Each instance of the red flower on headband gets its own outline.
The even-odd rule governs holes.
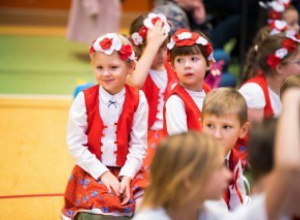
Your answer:
[[[93,41],[89,49],[89,54],[91,54],[95,52],[95,50],[93,46],[96,40],[93,40]]]
[[[283,41],[283,47],[287,49],[289,52],[293,52],[297,47],[296,42],[294,40],[287,38],[286,37]]]
[[[138,32],[140,36],[144,39],[146,39],[147,34],[148,30],[145,26],[142,26],[139,31],[140,32]]]
[[[175,32],[173,40],[175,41],[176,45],[176,46],[180,47],[185,46],[191,46],[195,44],[200,35],[197,33],[192,32],[187,29],[181,29],[176,32]],[[178,35],[183,34],[181,33],[186,33],[184,32],[192,34],[191,35],[191,37],[187,39],[178,39]]]
[[[268,56],[267,61],[267,63],[273,70],[280,62],[281,61],[279,57],[275,56],[276,55],[272,54]]]
[[[155,17],[154,19],[153,17],[151,21],[153,25],[155,25],[157,21],[162,20],[158,17]],[[162,23],[162,25],[163,25],[163,24]]]
[[[277,12],[273,10],[271,10],[268,15],[269,19],[278,20],[276,19],[281,19],[281,13]]]
[[[209,41],[205,47],[205,52],[208,57],[213,51],[213,48],[211,44],[210,45]]]
[[[130,45],[122,45],[121,49],[119,51],[119,55],[122,60],[126,60],[130,57],[132,53],[132,49]]]
[[[109,49],[111,47],[112,43],[112,40],[114,40],[109,38],[105,38],[99,43],[102,49],[105,50]]]

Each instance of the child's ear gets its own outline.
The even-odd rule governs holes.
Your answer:
[[[192,184],[190,178],[187,177],[183,179],[183,183],[185,188],[189,190],[190,189],[192,188]]]
[[[284,64],[279,63],[275,68],[275,70],[278,74],[283,75],[285,71],[285,70],[284,66],[285,68]]]
[[[135,60],[131,61],[128,63],[129,70],[129,74],[130,74],[135,70],[137,63],[137,61]]]
[[[247,122],[243,124],[240,129],[239,138],[244,138],[248,133],[250,126],[250,124],[251,123]]]
[[[208,64],[206,68],[206,71],[208,71],[212,69],[214,62],[213,60],[208,60]]]

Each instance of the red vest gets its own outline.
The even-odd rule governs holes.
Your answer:
[[[201,124],[200,122],[201,112],[192,98],[188,93],[181,85],[177,84],[171,92],[168,98],[172,95],[178,95],[183,101],[185,106],[187,118],[187,124],[188,130],[192,130],[201,131]],[[206,94],[211,91],[211,89],[207,84],[203,83],[202,85],[202,89],[204,90]],[[164,132],[166,136],[168,134],[167,129],[165,115],[166,110],[164,105]]]
[[[267,84],[265,76],[263,74],[259,74],[246,82],[247,83],[255,83],[259,85],[262,88],[264,95],[266,103],[266,105],[264,109],[264,117],[273,117],[274,115],[273,108],[272,110],[271,102],[270,98]]]
[[[142,89],[144,91],[149,107],[148,128],[151,128],[155,122],[158,111],[159,92],[159,89],[153,81],[149,73]],[[169,63],[167,61],[165,65],[165,66],[167,73],[168,79],[166,88],[164,92],[165,101],[171,90],[171,88],[173,84],[177,84],[178,82],[177,76],[175,72],[172,69]]]
[[[119,166],[123,166],[126,160],[126,157],[128,153],[128,147],[134,114],[139,104],[139,90],[128,86],[125,86],[126,91],[125,95],[125,99],[123,109],[118,122],[116,123],[117,129],[116,133],[117,141],[116,139],[117,149],[116,153],[117,155],[117,159],[116,164]],[[101,148],[102,144],[100,138],[104,136],[103,129],[107,127],[104,125],[100,115],[99,106],[99,84],[92,87],[83,91],[84,92],[85,102],[87,113],[87,117],[88,127],[86,132],[88,139],[87,147],[100,161],[102,156]]]
[[[231,151],[228,163],[228,169],[233,173],[233,177],[229,183],[229,187],[233,186],[237,186],[236,184],[237,178],[240,176],[235,175],[234,170],[240,159],[239,154],[235,149],[231,149]],[[230,209],[230,203],[229,205],[230,197],[230,193],[228,188],[227,186],[227,190],[226,188],[223,194],[223,197],[229,209]],[[239,191],[238,189],[237,191]],[[227,164],[226,165],[227,167]]]

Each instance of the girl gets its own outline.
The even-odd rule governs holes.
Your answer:
[[[146,150],[148,106],[143,92],[125,85],[126,77],[135,69],[135,56],[130,43],[125,37],[112,33],[100,37],[91,45],[90,56],[92,60],[92,65],[98,84],[78,94],[71,107],[69,116],[67,136],[67,142],[70,153],[76,163],[69,180],[65,194],[65,204],[62,211],[63,219],[73,219],[79,213],[85,212],[99,215],[132,216],[135,209],[137,199],[141,196],[146,185],[145,177],[142,168],[142,163]]]
[[[209,71],[214,62],[212,45],[205,36],[199,33],[192,32],[186,29],[180,29],[172,36],[171,41],[168,45],[170,52],[171,64],[177,74],[180,83],[174,88],[166,102],[165,107],[164,128],[166,133],[170,135],[183,132],[190,130],[201,130],[200,122],[200,118],[204,97],[210,91],[210,87],[206,84],[203,81],[206,71]]]
[[[131,38],[136,52],[139,58],[137,67],[133,74],[129,76],[128,83],[139,88],[141,87],[145,94],[149,105],[148,130],[148,146],[147,155],[144,162],[145,167],[147,168],[151,161],[158,143],[161,139],[163,135],[163,108],[166,96],[170,93],[171,89],[177,82],[177,77],[167,60],[167,37],[170,30],[170,27],[165,16],[161,14],[148,13],[140,16],[134,20],[131,26],[130,31]]]
[[[213,138],[206,135],[190,131],[191,132],[178,134],[170,137],[159,144],[151,166],[150,175],[150,185],[147,189],[142,206],[141,212],[137,214],[134,220],[148,220],[152,219],[167,220],[179,220],[213,219],[220,218],[223,213],[211,203],[203,203],[206,199],[220,199],[230,177],[230,173],[223,164],[224,161],[222,148]]]
[[[280,91],[280,87],[284,79],[291,75],[296,75],[300,74],[300,68],[299,61],[300,57],[299,46],[300,40],[298,36],[288,32],[267,37],[261,44],[257,46],[257,51],[255,57],[256,63],[260,71],[256,76],[246,82],[239,90],[246,100],[248,108],[248,118],[250,122],[256,121],[260,121],[265,117],[278,117],[281,111],[281,104],[279,96]]]

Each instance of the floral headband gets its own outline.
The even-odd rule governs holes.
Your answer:
[[[269,24],[270,29],[271,27],[270,36],[274,35],[287,31],[288,27],[287,28],[287,23],[285,21],[281,20],[275,20]]]
[[[265,3],[260,1],[259,3],[261,7],[265,8],[266,9],[270,9],[268,16],[269,18],[269,22],[271,22],[274,20],[281,19],[283,13],[285,9],[289,7],[291,3],[291,0],[273,0],[275,1]]]
[[[170,52],[174,47],[175,45],[178,47],[188,46],[192,46],[196,44],[199,44],[205,47],[205,55],[209,58],[207,59],[215,62],[215,60],[213,56],[213,48],[211,44],[212,43],[209,43],[207,39],[206,39],[198,33],[189,31],[188,29],[180,29],[173,35],[170,41],[167,46]]]
[[[124,45],[118,35],[118,34],[113,33],[109,33],[107,34],[97,38],[98,39],[94,40],[90,48],[89,53],[90,55],[94,53],[95,52],[102,52],[106,54],[106,55],[110,55],[115,51],[119,52],[120,59],[124,60],[125,61],[132,61],[136,59],[135,54],[130,44]]]
[[[274,54],[270,54],[267,59],[267,64],[273,69],[277,68],[276,67],[281,61],[283,59],[290,53],[294,52],[297,48],[297,47],[300,43],[300,36],[292,31],[288,31],[287,30],[285,39],[284,39],[282,44],[282,48],[276,50]]]
[[[146,38],[148,29],[153,29],[155,25],[155,23],[159,20],[161,20],[163,24],[163,28],[164,32],[168,34],[170,31],[170,26],[165,15],[164,15],[160,13],[157,14],[153,13],[149,13],[147,17],[143,22],[144,25],[142,26],[138,32],[134,32],[131,36],[132,41],[134,45],[138,46],[143,44],[143,43]]]

